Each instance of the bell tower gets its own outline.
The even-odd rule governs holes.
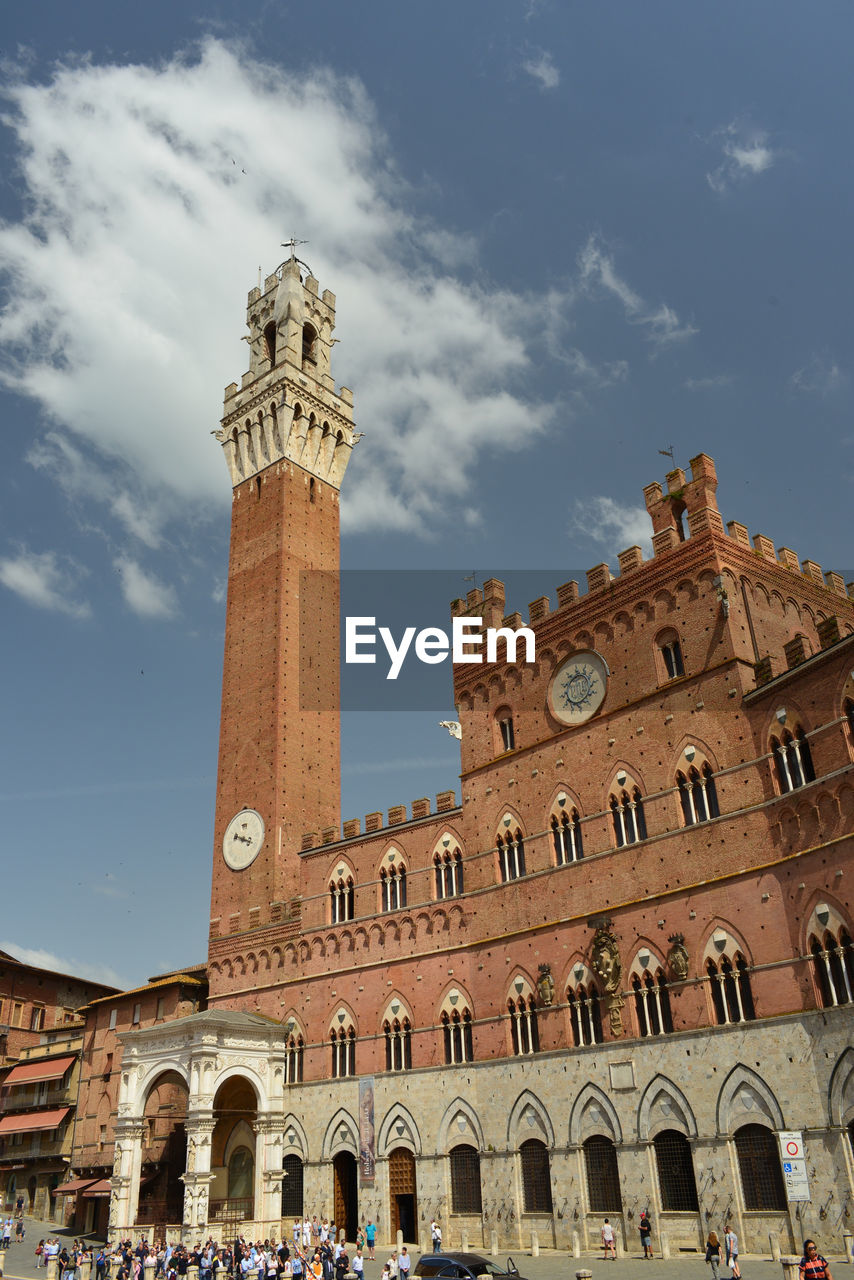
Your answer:
[[[354,442],[352,393],[342,386],[337,392],[329,370],[336,297],[328,290],[319,295],[317,281],[294,255],[248,295],[249,371],[225,389],[224,416],[216,436],[223,448],[233,487],[210,929],[211,938],[261,927],[291,917],[299,891],[299,843],[302,833],[340,822],[339,664],[339,491]]]

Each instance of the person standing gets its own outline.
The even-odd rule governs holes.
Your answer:
[[[352,1270],[357,1280],[364,1280],[364,1257],[361,1246],[357,1244],[352,1263]]]
[[[722,1262],[722,1254],[720,1242],[717,1235],[714,1231],[710,1231],[706,1244],[705,1262],[711,1266],[713,1280],[718,1280],[719,1274],[719,1268]]]
[[[607,1217],[603,1224],[601,1234],[603,1249],[603,1260],[607,1260],[609,1256],[616,1261],[616,1247],[613,1227]]]
[[[369,1259],[374,1261],[375,1253],[376,1234],[377,1230],[376,1225],[372,1220],[368,1220],[365,1229],[365,1236]]]
[[[732,1280],[741,1280],[741,1274],[738,1261],[738,1256],[739,1250],[738,1237],[731,1223],[727,1224],[724,1242],[725,1246],[726,1264],[731,1267],[732,1275]]]
[[[640,1217],[639,1228],[640,1237],[643,1248],[643,1255],[644,1259],[653,1257],[651,1244],[652,1224],[648,1209],[644,1209]]]
[[[811,1239],[806,1239],[804,1243],[804,1253],[799,1263],[799,1280],[832,1280],[832,1276],[826,1259],[818,1253],[816,1243]]]
[[[440,1223],[434,1218],[431,1223],[431,1236],[433,1253],[437,1253],[441,1252],[442,1242],[442,1233]]]

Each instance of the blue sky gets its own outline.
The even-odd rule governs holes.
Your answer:
[[[45,0],[7,15],[0,194],[0,373],[4,464],[0,473],[0,607],[3,678],[0,808],[6,870],[0,948],[124,983],[205,958],[229,510],[228,473],[213,438],[225,385],[242,374],[245,293],[280,262],[291,233],[309,242],[300,253],[339,299],[335,378],[353,388],[362,440],[345,483],[343,563],[347,568],[438,568],[485,572],[538,569],[546,590],[646,536],[641,488],[669,467],[658,451],[673,445],[680,465],[702,449],[717,459],[723,515],[842,572],[849,566],[854,435],[851,419],[851,7],[841,3],[571,3],[561,0],[408,3],[68,5]],[[453,713],[449,704],[433,712],[349,713],[344,720],[343,818],[458,786],[458,747],[435,722]]]

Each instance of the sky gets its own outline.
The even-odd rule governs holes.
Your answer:
[[[352,388],[361,440],[342,489],[344,568],[443,570],[460,581],[524,569],[540,577],[542,594],[649,535],[641,489],[670,469],[704,450],[717,460],[721,513],[843,574],[851,563],[852,430],[850,68],[854,10],[830,0],[818,10],[783,0],[582,4],[567,0],[328,0],[313,6],[250,0],[134,6],[40,0],[5,15],[0,170],[0,656],[1,660],[0,839],[5,869],[0,947],[26,960],[125,985],[206,957],[230,497],[228,472],[215,440],[225,386],[243,373],[246,292],[280,264],[291,235],[323,288],[338,295],[334,379]],[[460,786],[458,744],[436,722],[454,716],[449,681],[446,702],[434,708],[348,711],[343,718],[343,819]]]

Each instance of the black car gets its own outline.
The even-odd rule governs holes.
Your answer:
[[[459,1252],[443,1253],[424,1253],[414,1269],[414,1274],[427,1280],[477,1280],[483,1277],[487,1280],[493,1276],[497,1280],[525,1280],[520,1276],[512,1258],[508,1257],[506,1269],[477,1254]]]

